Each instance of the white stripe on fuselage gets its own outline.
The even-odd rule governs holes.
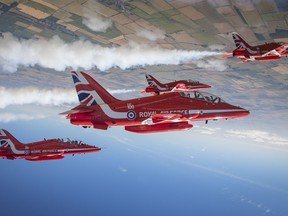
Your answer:
[[[226,109],[228,110],[222,109],[224,110],[200,110],[202,111],[198,110],[189,110],[189,112],[187,113],[192,114],[199,113],[199,112],[203,114],[212,113],[218,113],[233,112],[237,112],[242,111],[242,112],[246,110],[240,109]]]
[[[83,152],[91,150],[97,150],[92,148],[91,149],[89,148],[80,148],[78,149],[67,149],[57,150],[60,152],[69,152],[78,151],[81,152],[79,151]]]
[[[122,119],[127,118],[127,112],[116,112],[111,109],[108,104],[103,104],[99,105],[104,113],[109,117],[111,118],[118,119]]]
[[[31,150],[31,153],[32,155],[35,154],[39,153],[37,154],[50,155],[58,155],[62,154],[66,152],[71,152],[76,151],[81,152],[79,151],[83,152],[91,150],[95,150],[92,148],[76,148],[74,149],[43,149]]]
[[[24,154],[25,151],[23,150],[18,150],[15,146],[13,142],[9,139],[1,139],[4,140],[8,143],[7,146],[9,145],[13,153],[20,155],[18,154]]]

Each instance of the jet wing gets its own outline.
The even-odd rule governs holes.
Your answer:
[[[262,55],[262,57],[265,57],[271,55],[275,55],[280,56],[281,54],[277,51],[275,50],[277,49],[274,49]]]
[[[80,113],[87,113],[95,111],[92,109],[86,108],[82,108],[80,109],[72,109],[65,112],[59,113],[61,115],[71,114]]]
[[[278,52],[281,56],[282,55],[288,54],[288,44],[285,44],[275,49],[277,53]]]
[[[184,83],[179,83],[170,91],[175,92],[180,91],[184,91],[188,90],[188,89]]]
[[[268,52],[261,56],[265,57],[270,55],[274,55],[278,56],[285,55],[283,54],[288,53],[288,44],[283,44],[285,45],[279,46],[279,47]]]

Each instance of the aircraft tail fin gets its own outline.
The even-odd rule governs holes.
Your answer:
[[[233,31],[232,35],[234,42],[236,46],[236,48],[251,48],[251,47],[238,33],[234,32]]]
[[[103,104],[107,104],[119,101],[119,100],[115,98],[109,93],[94,79],[89,75],[87,73],[81,72],[72,71],[72,76],[79,100],[82,105],[89,106]]]
[[[12,149],[12,147],[18,148],[17,147],[24,145],[19,141],[12,135],[7,131],[4,129],[0,129],[0,148],[7,148],[9,145]]]
[[[164,85],[161,83],[155,78],[151,75],[149,74],[145,74],[145,76],[149,86],[163,87],[162,86]]]

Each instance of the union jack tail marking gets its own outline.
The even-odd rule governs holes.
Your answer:
[[[235,44],[237,48],[251,48],[251,47],[244,39],[243,40],[239,34],[234,32],[233,34],[232,32],[232,36]]]
[[[115,98],[110,94],[97,82],[90,76],[87,74],[82,72],[78,72],[72,71],[72,76],[79,100],[81,104],[88,106],[96,105],[107,104],[119,101],[119,100]]]
[[[147,74],[145,76],[149,86],[154,86],[158,87],[158,88],[163,86],[163,84],[161,83],[151,75]]]
[[[0,129],[0,148],[7,148],[8,146],[12,147],[10,146],[15,146],[16,148],[23,145],[22,144],[21,142],[20,142],[13,136],[7,131],[3,129]]]

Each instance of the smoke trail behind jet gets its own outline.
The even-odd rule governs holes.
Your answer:
[[[38,65],[47,68],[54,69],[58,71],[62,71],[68,68],[76,69],[82,68],[87,70],[96,67],[101,70],[106,70],[114,67],[118,67],[124,70],[131,67],[139,66],[165,64],[177,65],[177,64],[190,62],[195,64],[199,60],[212,56],[221,55],[221,52],[214,51],[178,50],[165,49],[155,46],[140,45],[135,43],[130,43],[126,46],[114,47],[103,47],[97,44],[94,44],[89,41],[80,40],[70,43],[66,43],[57,36],[55,36],[48,40],[42,39],[28,39],[30,40],[18,39],[9,33],[5,33],[1,39],[0,37],[0,71],[11,72],[16,72],[19,66],[33,66]]]
[[[10,88],[0,87],[0,92],[1,98],[0,109],[6,108],[7,106],[16,105],[21,105],[34,104],[44,106],[57,106],[75,104],[79,103],[77,95],[74,89],[55,88],[51,89],[41,89],[34,87]],[[117,89],[113,90],[107,90],[112,94],[124,94],[136,91],[132,89]]]

